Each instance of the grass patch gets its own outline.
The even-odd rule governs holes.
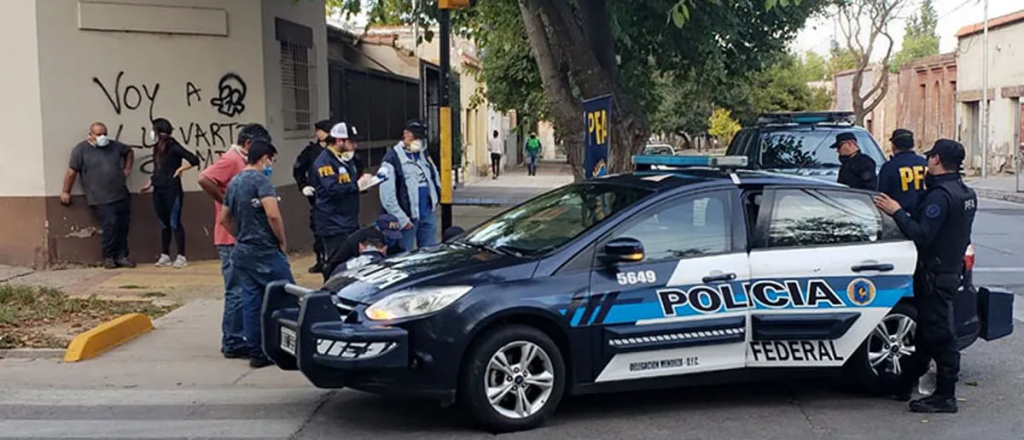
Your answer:
[[[153,304],[152,301],[124,301],[102,300],[92,296],[87,298],[69,297],[59,290],[44,287],[0,285],[0,349],[13,348],[65,348],[72,338],[79,333],[103,322],[128,313],[143,313],[154,319],[176,309],[179,305],[166,306]]]

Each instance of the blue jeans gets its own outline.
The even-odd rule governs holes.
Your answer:
[[[294,284],[294,279],[286,256],[280,252],[274,252],[270,254],[248,255],[237,251],[233,256],[233,261],[242,291],[242,320],[245,337],[246,349],[250,358],[260,358],[265,357],[262,347],[261,318],[263,300],[266,286],[273,281],[285,280]]]
[[[528,153],[526,161],[528,169],[528,175],[536,175],[537,163],[537,155]]]
[[[222,353],[239,352],[245,348],[245,343],[242,322],[242,297],[241,288],[235,275],[232,257],[234,246],[228,245],[218,245],[217,249],[221,260],[221,268],[225,286],[224,301],[224,309],[222,321]]]
[[[437,230],[438,228],[436,216],[436,212],[432,211],[423,216],[418,220],[412,220],[413,228],[408,230],[403,230],[400,245],[405,251],[412,251],[417,247],[421,248],[435,245],[437,242]]]

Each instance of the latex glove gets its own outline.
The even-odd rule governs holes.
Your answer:
[[[314,188],[310,186],[306,186],[302,188],[302,192],[304,196],[310,197],[314,196],[315,192]]]
[[[378,170],[376,176],[380,180],[384,181],[390,178],[390,173],[388,169],[383,167],[379,169]]]

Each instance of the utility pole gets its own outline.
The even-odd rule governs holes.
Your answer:
[[[439,24],[440,30],[439,52],[440,72],[440,105],[439,114],[441,150],[441,184],[441,227],[442,231],[452,226],[452,203],[453,199],[452,170],[452,117],[450,99],[450,85],[451,21],[451,10],[468,7],[476,0],[439,0],[438,5],[440,12]]]
[[[982,139],[981,143],[982,153],[982,163],[981,178],[987,178],[987,160],[989,145],[989,110],[988,99],[989,77],[989,52],[988,29],[988,0],[984,0],[983,41],[983,63],[982,67],[983,77],[983,95],[981,104],[982,120]]]

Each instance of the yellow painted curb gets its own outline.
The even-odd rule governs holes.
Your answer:
[[[123,315],[76,336],[69,345],[64,357],[64,362],[77,362],[95,357],[113,348],[148,332],[153,329],[152,322],[147,315],[136,313]]]

